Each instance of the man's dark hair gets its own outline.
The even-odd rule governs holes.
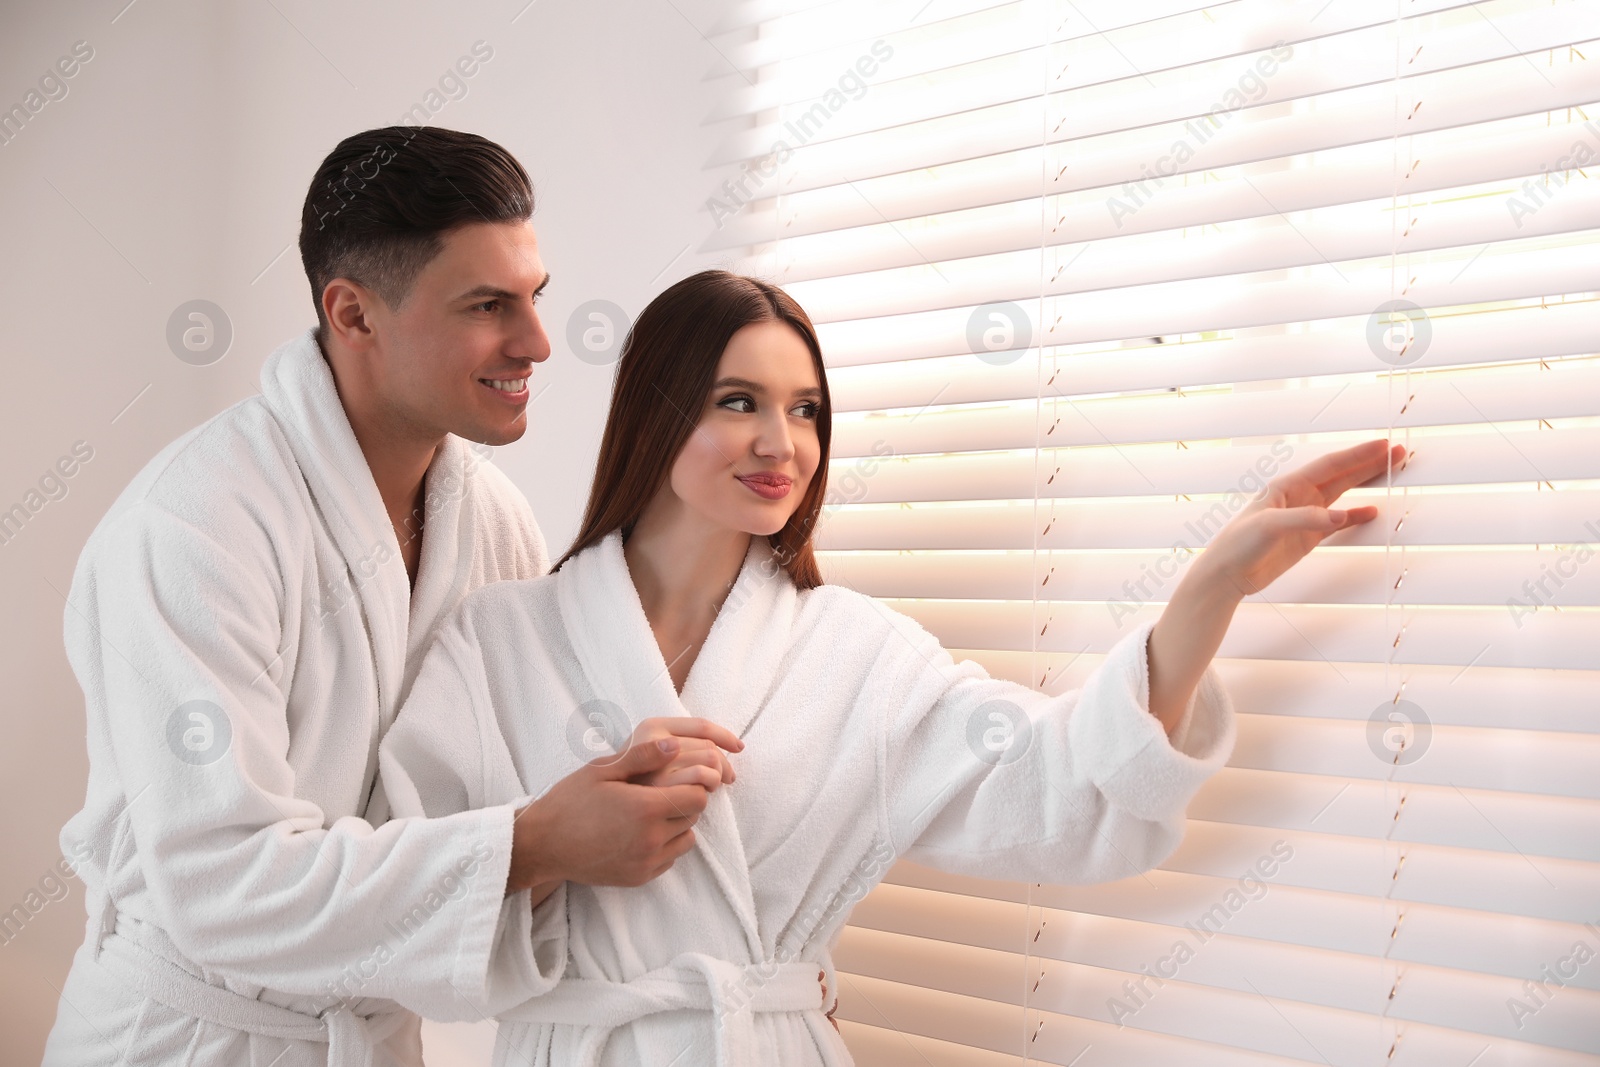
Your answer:
[[[374,291],[391,309],[400,307],[421,271],[443,248],[442,234],[457,226],[474,222],[526,221],[533,213],[534,195],[527,172],[505,148],[477,135],[434,127],[395,126],[366,131],[344,139],[323,161],[313,179],[303,207],[299,247],[316,306],[320,338],[326,338],[327,326],[321,300],[324,289],[334,278],[347,277]]]

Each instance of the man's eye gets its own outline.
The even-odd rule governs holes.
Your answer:
[[[493,307],[498,308],[499,300],[490,300],[475,306],[475,309],[481,309]]]

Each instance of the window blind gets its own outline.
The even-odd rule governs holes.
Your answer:
[[[829,502],[819,537],[824,573],[919,619],[958,656],[1051,693],[1079,685],[1117,638],[1156,612],[1210,536],[1271,475],[1360,440],[1387,434],[1413,450],[1404,468],[1348,498],[1382,505],[1378,521],[1338,535],[1239,612],[1217,662],[1240,717],[1236,754],[1191,804],[1186,840],[1160,869],[1103,886],[1043,886],[951,876],[902,861],[855,909],[838,947],[842,1033],[862,1064],[1573,1065],[1600,1065],[1600,538],[1600,183],[1600,7],[1590,0],[1231,0],[1025,0],[752,0],[712,27],[722,129],[706,247],[786,287],[818,322],[836,408]]]

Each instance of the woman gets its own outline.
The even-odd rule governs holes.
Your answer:
[[[735,755],[737,781],[713,793],[682,858],[641,888],[546,885],[535,891],[541,929],[555,930],[535,997],[500,1017],[496,1064],[850,1064],[818,993],[818,970],[836,991],[829,950],[854,903],[902,856],[953,873],[1055,883],[1120,879],[1158,864],[1179,844],[1187,801],[1232,751],[1233,713],[1209,666],[1239,598],[1271,581],[1335,528],[1372,519],[1377,509],[1325,510],[1345,490],[1382,472],[1391,449],[1374,441],[1280,479],[1193,563],[1161,618],[1122,639],[1081,691],[1052,698],[954,661],[917,623],[852,590],[822,584],[810,539],[824,499],[830,420],[827,384],[817,338],[803,310],[779,288],[714,270],[674,284],[643,311],[625,343],[585,518],[574,545],[546,578],[496,584],[469,595],[435,645],[380,753],[381,774],[396,815],[438,815],[539,793],[601,752],[650,734],[664,717],[699,715],[727,728],[718,740]],[[657,785],[715,774],[703,764],[660,771]]]

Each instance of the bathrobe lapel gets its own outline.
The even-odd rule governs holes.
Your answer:
[[[461,438],[448,434],[431,463],[424,482],[426,526],[414,595],[397,539],[379,491],[338,396],[331,370],[309,331],[298,340],[277,350],[262,371],[263,395],[284,425],[315,510],[345,561],[349,583],[366,621],[378,682],[380,735],[391,723],[409,685],[408,658],[414,671],[421,665],[420,646],[430,638],[438,623],[468,587],[475,531],[465,528],[474,513],[468,505],[474,472],[481,457]]]
[[[599,543],[569,560],[563,568],[557,596],[563,624],[594,697],[619,705],[633,727],[648,717],[693,715],[709,719],[742,736],[753,723],[778,675],[796,602],[794,585],[773,560],[766,538],[754,537],[738,578],[693,665],[679,697],[627,569],[619,530]],[[731,910],[737,915],[753,961],[765,959],[747,860],[728,789],[717,790],[696,825],[697,849],[725,894]]]
[[[467,547],[483,543],[487,535],[474,495],[478,490],[478,471],[491,451],[487,445],[472,443],[455,435],[447,435],[433,458],[424,480],[424,528],[416,587],[401,586],[407,597],[407,654],[402,666],[402,682],[394,706],[386,706],[383,726],[385,731],[401,706],[437,630],[466,591],[482,583],[473,579],[474,555]],[[403,560],[399,571],[404,578]]]

